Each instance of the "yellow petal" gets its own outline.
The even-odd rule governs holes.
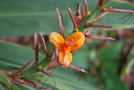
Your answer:
[[[65,68],[66,67],[71,63],[72,59],[72,54],[69,50],[65,49],[67,50],[60,50],[59,55],[59,62],[62,66],[63,67]]]
[[[81,32],[77,32],[73,33],[67,37],[66,42],[65,43],[69,50],[75,50],[82,46],[85,40],[85,37],[83,33]]]
[[[59,49],[61,49],[63,46],[65,42],[64,38],[59,34],[55,32],[51,32],[53,33],[50,33],[49,38],[50,42],[54,44],[56,48],[57,47]]]

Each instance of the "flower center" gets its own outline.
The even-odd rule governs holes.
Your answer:
[[[72,45],[74,45],[74,39],[73,38],[71,39],[65,43],[67,46]]]

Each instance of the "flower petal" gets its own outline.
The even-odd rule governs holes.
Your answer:
[[[49,38],[50,42],[54,44],[56,48],[57,47],[59,49],[61,49],[63,46],[65,42],[64,38],[62,36],[56,32],[52,32],[51,34],[50,32]]]
[[[65,43],[69,50],[75,50],[82,46],[85,40],[85,37],[83,33],[81,32],[77,32],[73,33],[69,36],[67,37],[66,42],[67,43]]]
[[[72,59],[72,54],[69,50],[65,49],[67,50],[60,50],[59,55],[59,62],[62,66],[63,67],[65,68],[71,63]]]

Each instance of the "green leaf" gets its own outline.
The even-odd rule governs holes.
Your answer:
[[[15,0],[11,0],[13,1],[7,0],[2,0],[0,4],[0,35],[33,35],[35,31],[36,32],[41,32],[45,34],[47,34],[54,31],[59,31],[58,22],[56,14],[55,8],[59,8],[59,9],[61,12],[63,17],[64,25],[68,30],[67,31],[70,29],[70,23],[68,23],[70,20],[68,15],[67,14],[67,10],[66,8],[71,6],[74,10],[74,6],[78,1],[78,4],[81,0],[76,1],[74,0],[46,0],[24,0],[20,2],[21,1]]]
[[[4,72],[0,72],[0,82],[4,85],[9,88],[11,88],[12,84],[10,81],[10,79]]]
[[[57,76],[55,77],[56,83],[56,87],[60,89],[62,89],[67,88],[64,90],[70,90],[74,89],[81,90],[98,90],[98,88],[89,83],[84,79],[80,76],[79,75],[79,74],[73,72],[75,71],[69,68],[65,69],[64,69],[60,67],[58,67],[57,69],[56,67],[56,71],[55,69],[53,73]],[[47,82],[52,84],[52,82],[48,82],[50,81]],[[65,85],[62,85],[63,84]],[[65,87],[66,86],[68,87]]]
[[[9,67],[19,68],[23,65],[33,56],[34,56],[34,50],[28,47],[21,46],[16,44],[10,43],[4,41],[0,41],[0,54],[1,52],[0,57],[0,63],[1,63],[0,67],[4,67],[3,65],[7,66],[7,69],[9,69]],[[44,55],[42,54],[39,55],[39,60],[42,60],[44,57]],[[34,62],[34,59],[33,60]]]
[[[85,43],[82,47],[74,52],[73,51],[73,56],[72,63],[70,64],[72,64],[79,67],[86,69],[89,67],[89,63],[88,56],[89,51],[86,46],[86,45]]]
[[[0,73],[0,83],[1,83],[6,87],[11,90],[19,90],[19,89],[16,85],[12,84],[12,83],[10,79],[5,73],[1,72]]]
[[[105,28],[107,29],[103,28],[102,29],[100,28],[94,28],[100,30],[104,30],[119,29],[126,28],[130,28],[134,27],[134,19],[133,21],[134,18],[132,14],[129,14],[131,15],[127,17],[128,13],[122,13],[113,12],[109,13],[103,17],[98,20],[97,22],[100,23],[108,25],[112,25],[113,27],[109,29]],[[106,7],[109,8],[111,8],[109,7],[121,9],[132,10],[134,8],[134,4],[133,4],[126,2],[112,1],[108,3]],[[126,18],[123,18],[124,17]]]
[[[32,87],[22,84],[16,84],[17,87],[21,90],[39,90],[39,89]]]
[[[56,68],[53,74],[55,75],[54,77],[56,80],[56,84],[57,84],[55,87],[54,82],[49,76],[49,79],[45,79],[45,80],[43,79],[48,77],[45,76],[44,78],[41,76],[43,81],[42,81],[44,85],[49,87],[50,88],[56,88],[53,90],[59,89],[70,90],[74,89],[85,90],[98,90],[98,88],[92,85],[82,78],[79,74],[75,73],[74,72],[72,69],[64,69],[59,67],[57,68]],[[29,58],[33,55],[34,51],[30,48],[29,48],[19,45],[7,42],[1,41],[0,42],[0,54],[1,52],[0,59],[1,57],[0,61],[1,63],[1,60],[5,60],[5,63],[3,65],[7,66],[6,62],[11,63],[12,66],[18,65],[18,69],[20,67],[27,62],[28,57]],[[32,88],[28,86],[25,87],[25,85],[19,85],[19,86],[17,84],[17,86],[20,90],[24,90],[26,88]],[[9,65],[6,69],[8,70],[10,65],[11,64],[7,64]],[[42,54],[41,53],[41,58],[43,58]],[[18,60],[19,57],[19,60],[22,60],[20,61],[18,61]],[[2,79],[1,81],[3,80],[1,77],[0,79]],[[33,75],[30,76],[32,77],[35,75],[31,76]],[[80,77],[80,82],[79,80]],[[27,59],[25,59],[26,57]],[[1,66],[0,68],[1,70]],[[36,88],[35,90],[37,90]]]
[[[7,36],[16,35],[14,36],[23,35],[33,35],[35,31],[36,32],[42,32],[43,34],[47,34],[51,32],[59,32],[59,30],[57,18],[55,8],[59,8],[60,12],[61,11],[63,18],[63,24],[65,27],[65,32],[70,32],[73,30],[72,26],[73,26],[68,14],[66,8],[69,7],[74,11],[76,8],[76,3],[83,3],[82,0],[46,0],[25,0],[21,1],[15,0],[9,1],[11,0],[2,0],[0,4],[0,36]],[[134,20],[133,22],[134,17],[130,17],[132,18],[124,24],[122,26],[122,21],[118,20],[120,17],[125,15],[127,14],[115,13],[110,13],[102,18],[98,21],[96,22],[99,22],[103,24],[114,25],[114,28],[123,28],[134,27]],[[110,1],[112,2],[108,4],[108,8],[109,7],[124,9],[133,9],[134,5],[126,3],[122,3],[115,1]],[[95,9],[98,0],[87,0],[89,5],[89,10],[92,11]],[[97,29],[99,28],[94,28]]]
[[[121,81],[119,77],[116,77],[118,76],[112,73],[108,70],[104,71],[106,72],[102,72],[102,76],[104,81],[104,83],[106,90],[129,90],[125,84]]]
[[[3,86],[0,84],[0,90],[4,90]]]
[[[117,69],[119,56],[119,53],[123,44],[122,42],[117,42],[115,43],[114,43],[110,45],[99,50],[98,53],[99,58],[102,60],[103,66],[104,68],[109,70],[113,73],[117,73]],[[111,66],[109,66],[110,64]],[[112,67],[112,70],[111,68]]]
[[[121,78],[117,75],[118,73],[118,68],[119,60],[118,62],[119,58],[119,53],[121,49],[122,45],[122,42],[118,42],[114,43],[108,46],[103,48],[100,50],[99,49],[98,55],[102,62],[102,67],[103,69],[101,73],[103,80],[104,80],[105,88],[109,90],[116,90],[114,89],[119,90],[128,90],[124,83],[119,79]]]

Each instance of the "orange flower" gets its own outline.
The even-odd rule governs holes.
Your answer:
[[[83,44],[85,40],[85,37],[83,33],[81,32],[77,32],[73,33],[66,38],[66,40],[64,40],[64,38],[59,34],[55,32],[52,32],[49,36],[50,42],[54,44],[56,48],[58,48],[60,50],[59,53],[59,63],[63,66],[61,67],[66,67],[71,63],[72,59],[72,53],[69,51],[73,51],[81,47]]]

